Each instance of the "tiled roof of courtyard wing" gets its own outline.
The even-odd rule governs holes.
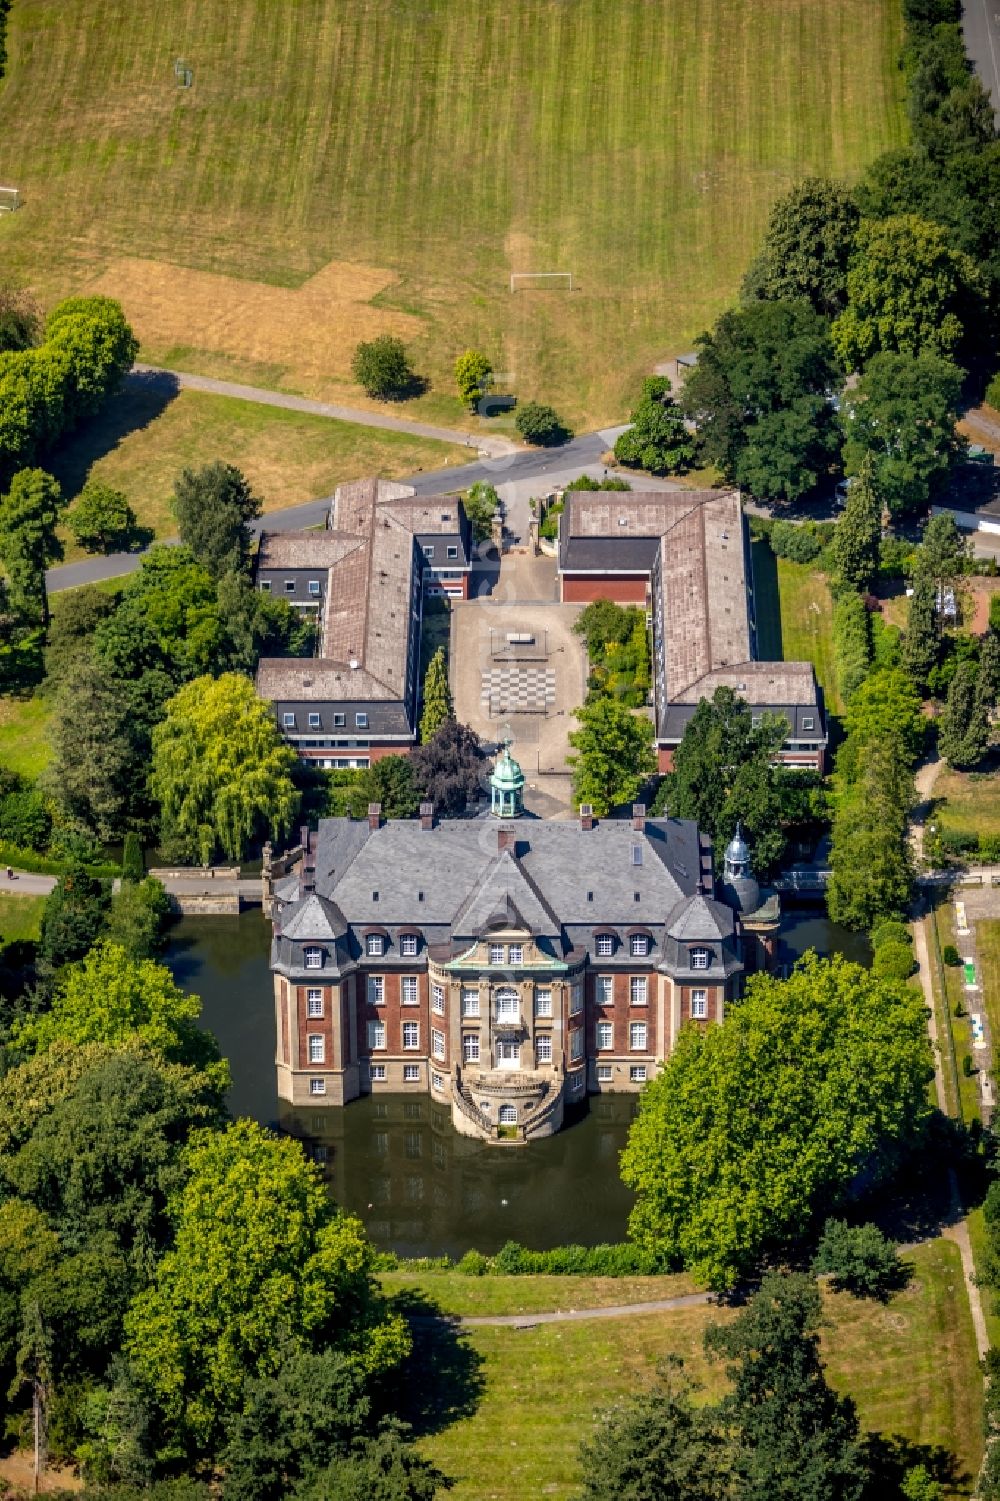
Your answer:
[[[703,698],[710,698],[719,686],[730,687],[751,705],[784,706],[808,706],[816,703],[817,693],[812,663],[801,661],[773,662],[752,660],[740,662],[736,666],[709,671],[674,696],[674,703],[697,703]]]
[[[258,568],[328,568],[338,563],[349,553],[363,546],[361,539],[353,535],[315,530],[261,533],[257,562]]]
[[[417,534],[435,533],[452,534],[459,532],[461,523],[458,507],[458,498],[454,496],[416,497],[390,502],[379,502],[379,511],[388,515]]]
[[[679,512],[660,538],[660,560],[663,597],[662,610],[667,694],[672,700],[708,671],[750,659],[751,645],[747,608],[743,532],[739,492],[729,491],[699,496],[699,504]]]
[[[560,566],[569,571],[599,571],[611,573],[649,572],[655,562],[659,540],[672,525],[705,502],[729,493],[735,497],[738,511],[738,492],[676,490],[628,494],[616,492],[567,492],[560,530]]]
[[[263,658],[259,663],[256,682],[258,692],[263,698],[273,700],[298,700],[303,702],[396,700],[397,694],[361,666],[353,670],[347,663],[323,658]]]
[[[324,940],[334,941],[347,933],[347,924],[335,903],[315,893],[310,893],[297,905],[281,928],[280,937],[295,940]]]

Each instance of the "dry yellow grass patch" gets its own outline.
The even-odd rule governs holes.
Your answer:
[[[192,343],[205,352],[282,368],[291,380],[318,390],[332,380],[350,380],[350,361],[358,341],[387,333],[410,339],[422,330],[421,320],[409,314],[371,305],[371,299],[397,281],[393,271],[332,260],[299,288],[291,289],[142,258],[120,258],[112,261],[90,288],[120,300],[143,345],[152,351]]]

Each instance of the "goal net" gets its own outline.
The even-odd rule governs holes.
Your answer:
[[[510,293],[520,290],[573,290],[574,282],[573,273],[511,273],[510,278]]]
[[[10,213],[16,211],[21,205],[20,191],[14,187],[0,186],[0,213]]]

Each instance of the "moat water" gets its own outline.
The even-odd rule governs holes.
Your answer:
[[[490,1254],[511,1238],[539,1250],[570,1242],[592,1244],[623,1239],[632,1198],[618,1177],[618,1155],[624,1146],[635,1103],[631,1096],[597,1098],[557,1135],[522,1148],[490,1146],[459,1135],[451,1128],[450,1113],[423,1096],[364,1098],[345,1108],[293,1108],[278,1100],[275,1089],[273,996],[268,963],[270,928],[258,910],[234,918],[187,918],[174,926],[166,959],[179,983],[203,997],[203,1024],[215,1034],[232,1070],[231,1111],[298,1136],[324,1172],[335,1200],[362,1218],[374,1242],[408,1256],[461,1254],[472,1246]],[[789,915],[781,938],[788,958],[812,948],[868,963],[867,940],[831,924],[822,914],[803,910]]]

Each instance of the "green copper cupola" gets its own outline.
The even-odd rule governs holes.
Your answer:
[[[491,799],[491,815],[507,820],[519,816],[523,810],[523,795],[525,779],[521,766],[510,754],[511,736],[506,732],[490,779]]]

